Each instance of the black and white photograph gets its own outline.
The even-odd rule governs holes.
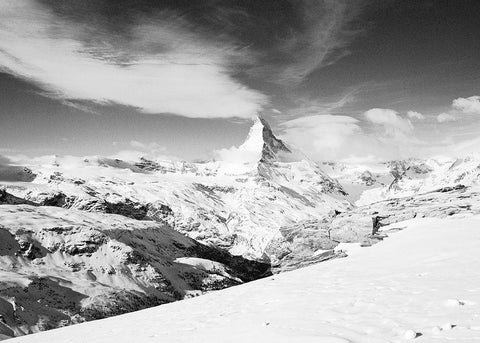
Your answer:
[[[396,343],[407,342],[480,343],[480,0],[0,0],[0,341],[19,343]]]

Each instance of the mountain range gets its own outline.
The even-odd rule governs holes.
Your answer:
[[[412,159],[371,164],[350,164],[335,162],[315,163],[291,145],[276,137],[265,119],[256,118],[245,142],[239,146],[221,151],[221,159],[198,163],[147,159],[125,160],[96,156],[83,157],[51,156],[33,159],[27,164],[4,163],[0,168],[0,337],[18,336],[137,310],[191,297],[328,260],[348,256],[343,244],[355,243],[366,248],[389,237],[382,227],[417,218],[432,217],[439,218],[480,213],[479,193],[480,159],[476,157],[458,159],[452,158]]]

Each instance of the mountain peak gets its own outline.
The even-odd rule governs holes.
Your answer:
[[[291,153],[291,150],[286,146],[284,142],[276,137],[267,121],[261,117],[257,117],[252,125],[245,141],[240,146],[227,149],[223,149],[216,152],[222,161],[249,163],[268,162],[278,160],[279,153]]]
[[[268,122],[263,118],[259,116],[256,121],[255,126],[258,122],[262,127],[262,137],[263,143],[261,155],[261,161],[271,161],[276,159],[279,152],[291,153],[291,150],[285,145],[283,141],[277,138],[274,134]]]

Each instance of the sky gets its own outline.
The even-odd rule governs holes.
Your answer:
[[[261,0],[230,1],[208,0],[189,1],[119,0],[14,0],[0,0],[0,156],[81,155],[130,156],[135,154],[191,160],[214,158],[216,151],[240,145],[257,115],[264,117],[280,137],[315,160],[371,161],[448,154],[457,156],[480,151],[480,2],[476,0]]]

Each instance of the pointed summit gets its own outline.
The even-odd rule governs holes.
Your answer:
[[[290,153],[291,151],[284,143],[274,135],[270,126],[264,118],[257,117],[254,122],[245,141],[240,146],[227,149],[223,149],[216,152],[222,161],[247,163],[269,162],[278,160],[279,153]]]
[[[284,143],[284,142],[276,137],[271,129],[271,128],[267,121],[263,118],[259,116],[257,120],[262,126],[262,135],[263,145],[261,155],[261,160],[262,162],[275,160],[277,157],[277,153],[282,152],[291,153],[291,151]]]

